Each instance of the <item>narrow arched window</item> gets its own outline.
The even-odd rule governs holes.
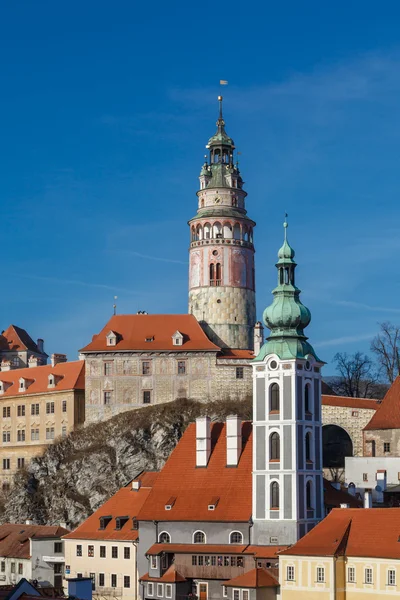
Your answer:
[[[204,199],[201,199],[201,208],[205,207],[204,206]]]
[[[214,285],[215,275],[215,267],[213,263],[211,263],[209,268],[210,274],[210,285]]]
[[[312,485],[311,481],[308,481],[306,485],[306,505],[308,510],[309,510],[313,508],[312,504]]]
[[[218,287],[221,283],[221,265],[222,264],[218,263],[216,265],[216,284]]]
[[[311,413],[311,407],[310,390],[310,386],[308,383],[305,387],[304,396],[305,408],[305,412],[307,413]]]
[[[279,485],[277,481],[271,483],[270,490],[270,508],[273,509],[278,509],[279,507]]]
[[[280,402],[280,393],[279,386],[277,383],[273,383],[270,388],[270,412],[274,411],[278,412],[280,408],[279,406]]]
[[[280,458],[280,437],[278,433],[277,432],[273,432],[270,437],[270,460],[279,460]]]
[[[159,536],[159,543],[171,543],[171,537],[169,533],[167,532],[161,532]]]
[[[243,544],[243,536],[241,532],[235,531],[230,533],[230,544]]]
[[[305,453],[306,461],[311,461],[311,434],[312,433],[308,432],[305,437]]]
[[[193,536],[193,543],[200,544],[205,544],[206,540],[206,537],[204,532],[200,531],[196,531]]]

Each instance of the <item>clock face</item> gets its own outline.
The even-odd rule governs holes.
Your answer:
[[[214,203],[217,204],[221,202],[221,199],[217,196],[216,198],[215,196]]]

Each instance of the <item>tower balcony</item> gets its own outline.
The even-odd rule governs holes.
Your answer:
[[[247,241],[238,239],[216,238],[207,238],[200,240],[193,240],[190,245],[190,248],[194,248],[200,246],[207,245],[222,244],[228,245],[239,246],[247,248],[254,250],[254,246],[252,242]]]

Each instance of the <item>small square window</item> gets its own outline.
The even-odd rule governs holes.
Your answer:
[[[354,417],[357,417],[359,413],[357,410],[353,410],[351,414],[353,418]]]
[[[243,379],[244,377],[244,367],[236,367],[236,379]]]
[[[390,452],[390,443],[386,442],[384,444],[384,452],[386,453]]]
[[[82,557],[82,545],[77,545],[76,548],[76,556],[81,557]]]
[[[151,374],[151,362],[149,361],[143,361],[142,364],[142,373],[143,375],[147,375]]]
[[[117,559],[118,557],[118,547],[116,546],[112,546],[112,558],[113,558]]]
[[[54,553],[58,554],[62,553],[62,542],[55,542],[54,545]]]
[[[18,563],[18,574],[22,575],[23,573],[23,563]]]
[[[366,482],[368,481],[368,475],[367,473],[363,473],[363,481]]]
[[[186,373],[186,361],[178,361],[178,375],[185,375]]]

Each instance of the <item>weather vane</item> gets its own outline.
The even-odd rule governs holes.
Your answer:
[[[115,296],[114,297],[113,311],[114,315],[116,315],[116,311],[117,307],[116,301],[118,298],[119,297]]]

